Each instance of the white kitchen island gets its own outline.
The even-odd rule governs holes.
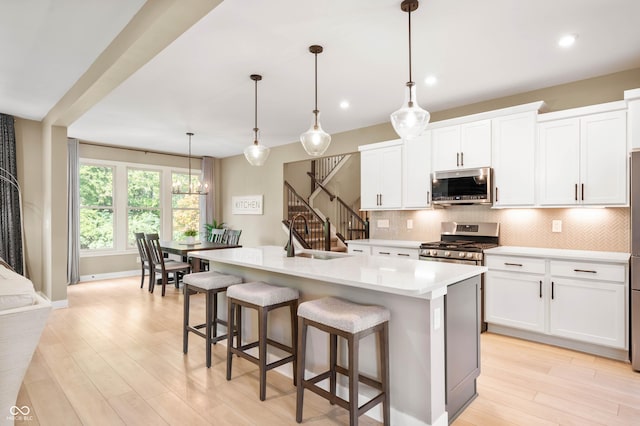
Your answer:
[[[390,310],[390,379],[391,419],[393,425],[447,425],[449,417],[445,407],[445,296],[449,286],[464,282],[479,288],[480,278],[486,267],[375,256],[358,256],[328,252],[302,251],[315,256],[286,258],[286,252],[279,246],[259,247],[190,252],[190,256],[208,260],[212,270],[243,276],[245,281],[261,281],[299,289],[301,301],[327,296],[336,296],[358,303],[382,305]],[[320,372],[326,365],[328,341],[326,335],[311,328],[308,340],[307,369]],[[270,313],[269,336],[289,344],[290,334],[288,311]],[[377,369],[373,334],[362,340],[360,366],[362,372],[375,377]],[[380,420],[380,406],[366,413]],[[292,376],[291,366],[287,365],[280,368],[281,373]],[[255,319],[243,321],[246,326],[255,326]],[[255,330],[247,329],[248,334],[255,336]],[[371,396],[363,391],[362,396]]]

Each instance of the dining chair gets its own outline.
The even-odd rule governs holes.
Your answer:
[[[165,291],[168,280],[168,275],[172,273],[174,274],[174,280],[176,288],[179,288],[179,273],[188,274],[192,268],[189,263],[175,261],[169,262],[165,262],[161,246],[159,237],[157,233],[153,233],[151,234],[144,234],[149,248],[149,256],[153,265],[152,273],[150,284],[150,291],[152,294],[155,284],[155,272],[161,272],[162,292],[162,296],[165,296]]]
[[[140,288],[143,288],[145,275],[145,271],[148,270],[149,272],[149,292],[152,288],[153,276],[153,265],[150,261],[149,248],[145,238],[145,233],[134,233],[136,244],[138,251],[141,264],[141,283]]]
[[[224,243],[230,245],[237,245],[242,231],[240,230],[229,230],[229,229],[226,231]]]
[[[210,242],[221,243],[223,242],[225,237],[226,229],[211,229],[209,240]]]

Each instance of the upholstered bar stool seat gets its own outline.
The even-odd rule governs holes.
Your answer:
[[[247,360],[259,366],[260,378],[260,400],[264,401],[266,397],[266,372],[289,362],[293,363],[294,386],[296,382],[296,357],[297,329],[296,312],[298,304],[299,293],[296,289],[271,285],[261,282],[252,282],[232,286],[227,289],[228,313],[228,322],[230,328],[237,331],[235,347],[233,343],[233,334],[228,332],[227,359],[227,380],[231,380],[232,366],[232,358],[234,354]],[[272,310],[286,306],[290,307],[291,325],[291,346],[267,338],[267,327],[268,313]],[[242,307],[258,310],[258,340],[254,342],[243,344],[242,339]],[[291,355],[267,364],[267,345],[275,347]],[[258,358],[252,355],[246,351],[258,346]]]
[[[388,324],[390,317],[390,311],[384,307],[358,304],[333,297],[328,297],[301,303],[298,309],[299,332],[298,349],[298,373],[296,413],[296,419],[298,423],[302,422],[302,416],[304,389],[307,389],[325,398],[332,404],[337,404],[349,411],[351,426],[357,425],[359,416],[378,404],[383,403],[383,417],[384,425],[390,425]],[[330,334],[329,370],[305,380],[306,338],[308,325]],[[372,333],[378,333],[378,349],[380,362],[378,379],[369,378],[359,373],[358,363],[359,355],[359,340]],[[358,406],[359,382],[377,389],[381,392],[362,406]],[[348,345],[348,364],[347,368],[337,364],[337,336],[345,338]],[[336,383],[337,373],[348,376],[349,386],[349,399],[345,400],[336,395]],[[316,384],[329,378],[329,392]]]
[[[213,271],[186,274],[183,279],[184,289],[184,310],[183,333],[183,351],[186,355],[188,351],[188,334],[191,332],[206,339],[206,361],[207,367],[211,367],[211,345],[216,343],[221,340],[226,339],[231,329],[228,325],[226,320],[218,318],[217,299],[218,294],[227,290],[229,286],[242,283],[242,278],[236,276],[224,274]],[[192,293],[205,293],[206,297],[205,304],[205,323],[196,325],[189,325],[190,297]],[[227,327],[227,334],[221,335],[217,334],[218,325],[222,325]],[[205,333],[200,332],[201,328],[205,328]]]

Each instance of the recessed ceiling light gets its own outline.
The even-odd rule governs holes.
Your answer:
[[[348,101],[346,100],[344,100],[340,102],[340,108],[344,109],[348,109],[350,105]]]
[[[426,77],[424,81],[426,85],[431,86],[435,85],[437,83],[437,79],[434,75]]]
[[[558,45],[561,47],[566,48],[571,47],[575,42],[577,38],[577,34],[569,34],[562,36],[558,41]]]

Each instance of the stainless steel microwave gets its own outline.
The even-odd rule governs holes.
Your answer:
[[[476,168],[474,169],[466,169],[434,172],[432,175],[432,202],[435,204],[445,205],[458,204],[491,204],[492,172],[492,168]]]

